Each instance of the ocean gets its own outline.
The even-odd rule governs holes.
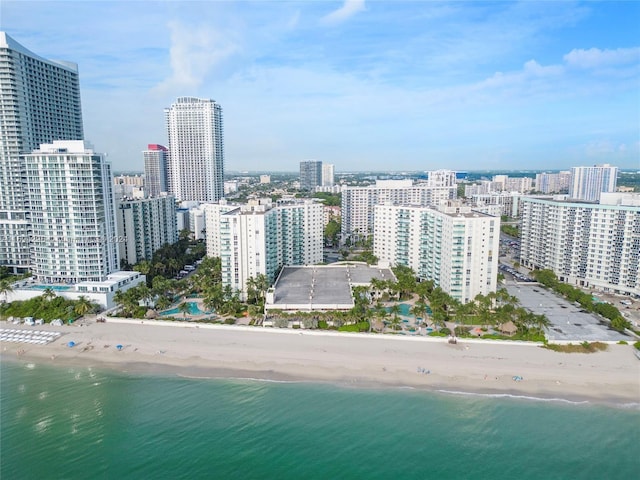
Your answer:
[[[0,366],[0,478],[4,479],[500,479],[636,479],[640,465],[640,412],[637,407],[620,408],[580,403],[433,392],[408,389],[371,389],[311,383],[290,383],[237,379],[203,379],[98,370],[84,367],[49,366],[25,362],[3,361]]]

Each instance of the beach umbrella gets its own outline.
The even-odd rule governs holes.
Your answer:
[[[75,346],[76,345],[74,341],[69,341],[67,344],[67,346],[71,348]]]
[[[119,345],[116,345],[117,350],[120,350],[118,351],[122,350],[123,346],[121,344],[117,344]]]

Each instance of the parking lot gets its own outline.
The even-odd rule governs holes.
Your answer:
[[[544,314],[552,324],[546,332],[549,340],[571,341],[578,343],[584,341],[634,341],[634,339],[608,327],[598,315],[590,313],[550,291],[537,284],[509,282],[505,283],[507,291],[518,298],[522,306],[536,314]]]

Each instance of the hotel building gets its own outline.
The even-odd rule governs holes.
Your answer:
[[[531,269],[552,269],[560,280],[576,286],[640,297],[639,263],[640,259],[640,195],[603,193],[599,204],[536,198],[521,198],[522,221],[521,225],[520,260],[521,264]]]
[[[411,267],[420,279],[432,281],[450,295],[463,303],[469,302],[478,294],[484,295],[496,291],[497,283],[500,229],[500,218],[478,212],[456,200],[436,207],[389,205],[375,205],[374,255],[380,260],[394,266],[401,265]]]
[[[169,149],[168,166],[168,191],[179,201],[192,201],[206,202],[217,201],[224,196],[224,161],[222,108],[214,100],[180,96],[170,108],[165,109],[165,115]]]
[[[0,103],[0,266],[6,267],[15,272],[27,271],[31,264],[30,254],[29,209],[23,181],[24,167],[20,155],[29,154],[40,145],[63,139],[83,140],[83,129],[78,72],[77,65],[69,62],[47,60],[31,52],[4,32],[0,32],[0,92],[2,99]]]

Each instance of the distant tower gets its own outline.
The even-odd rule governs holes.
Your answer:
[[[168,151],[166,147],[156,144],[149,144],[147,150],[143,151],[145,174],[145,193],[147,197],[158,197],[163,192],[167,192],[167,161]]]
[[[29,224],[26,193],[23,188],[23,164],[19,154],[29,154],[40,145],[62,139],[83,140],[83,129],[78,72],[77,65],[69,62],[47,60],[29,51],[4,32],[0,32],[0,115],[0,265],[15,271],[24,271],[30,267]]]
[[[322,163],[322,186],[327,186],[329,187],[334,185],[334,164],[326,164]]]
[[[322,162],[313,160],[300,161],[300,190],[314,191],[316,186],[322,186]]]
[[[170,108],[165,109],[166,124],[169,143],[168,172],[168,189],[179,200],[207,202],[216,201],[224,197],[224,160],[222,108],[214,100],[180,96]]]
[[[569,188],[569,198],[579,200],[598,202],[600,199],[600,194],[604,192],[615,192],[617,183],[618,167],[611,166],[607,164],[590,167],[584,166],[571,168],[571,176]]]

